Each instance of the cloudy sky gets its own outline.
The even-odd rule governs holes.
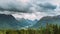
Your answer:
[[[45,16],[49,16],[60,15],[60,0],[0,0],[0,14],[11,14],[12,15],[16,18],[23,18],[33,20],[38,19],[38,20],[43,17]]]

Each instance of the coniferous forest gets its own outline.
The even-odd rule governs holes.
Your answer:
[[[0,34],[60,34],[60,26],[59,26],[56,24],[57,25],[49,24],[47,22],[46,27],[42,27],[42,25],[39,29],[31,28],[18,30],[0,30]]]

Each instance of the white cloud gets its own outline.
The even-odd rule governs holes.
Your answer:
[[[37,19],[40,20],[38,19],[44,16],[48,16],[51,15],[49,16],[56,15],[60,15],[60,7],[59,9],[60,5],[60,0],[0,0],[0,14],[11,14],[16,18],[22,18],[34,20],[35,19]],[[49,3],[49,5],[46,4]],[[55,8],[53,7],[56,6]],[[48,6],[48,7],[47,8],[47,6]]]
[[[33,20],[37,19],[38,20],[44,16],[45,16],[44,13],[36,12],[34,13],[25,13],[15,14],[11,14],[17,19],[18,18],[22,18],[26,19]]]

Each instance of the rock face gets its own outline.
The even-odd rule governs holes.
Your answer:
[[[60,25],[60,15],[56,15],[58,16],[46,16],[41,18],[33,27],[38,28],[41,26],[43,26],[43,27],[47,24],[45,23],[51,24],[55,24]]]

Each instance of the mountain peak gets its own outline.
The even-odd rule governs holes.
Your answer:
[[[13,17],[14,18],[12,15],[0,14],[0,18],[4,18]]]

